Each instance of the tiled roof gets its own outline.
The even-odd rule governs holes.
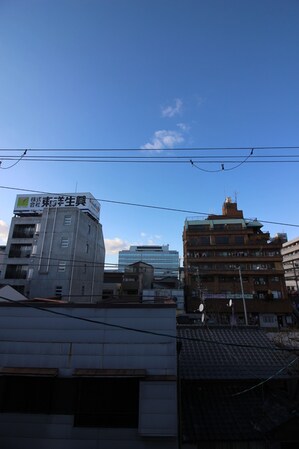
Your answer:
[[[182,345],[179,357],[179,365],[181,378],[191,380],[202,379],[209,380],[250,379],[254,380],[259,379],[266,379],[271,376],[282,378],[289,377],[296,374],[297,361],[280,373],[277,372],[285,367],[296,358],[296,355],[285,351],[277,350],[276,346],[268,338],[263,330],[255,328],[212,328],[189,326],[178,326],[178,337],[181,341]],[[244,347],[239,345],[245,345],[250,347]]]
[[[184,442],[221,441],[236,440],[240,441],[259,440],[264,439],[266,435],[280,424],[286,422],[290,417],[290,413],[287,408],[280,403],[271,392],[265,393],[264,389],[254,389],[245,395],[233,396],[247,386],[244,382],[239,384],[219,382],[213,384],[200,382],[183,384],[182,389],[182,413],[183,418],[182,437]]]

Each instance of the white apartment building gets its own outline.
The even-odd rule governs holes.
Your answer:
[[[283,257],[283,265],[285,272],[285,276],[286,284],[287,288],[290,293],[294,293],[299,291],[299,237],[297,237],[285,243],[283,243],[281,252]]]

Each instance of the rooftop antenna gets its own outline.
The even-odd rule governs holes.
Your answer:
[[[75,191],[75,193],[77,193],[77,189],[78,183],[76,180]]]
[[[233,199],[235,199],[235,203],[237,203],[237,199],[238,193],[236,190],[234,193],[235,198]]]

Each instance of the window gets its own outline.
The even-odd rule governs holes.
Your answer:
[[[67,215],[64,217],[64,225],[71,225],[72,219],[72,217]]]
[[[69,239],[67,238],[61,238],[61,247],[63,248],[67,248],[69,245]]]
[[[85,292],[85,285],[82,285],[81,288],[81,295],[84,296]]]
[[[139,391],[139,380],[134,378],[108,379],[104,378],[90,379],[80,379],[77,407],[77,413],[75,414],[74,425],[87,427],[138,428]]]
[[[28,273],[27,279],[32,279],[34,271],[34,269],[33,268],[29,268]]]
[[[275,321],[276,321],[274,316],[272,315],[265,315],[261,317],[263,318],[262,319],[264,323],[275,323]]]
[[[62,286],[56,286],[55,291],[55,296],[59,297],[62,296]]]
[[[0,412],[19,413],[40,413],[73,414],[75,409],[76,387],[76,379],[67,379],[47,377],[32,376],[19,376],[4,376],[0,378],[0,388],[3,392],[0,408]]]
[[[88,224],[88,234],[90,234],[91,230],[91,226],[92,225]]]
[[[74,425],[83,427],[138,428],[139,396],[139,379],[135,378],[67,378],[17,375],[19,376],[0,376],[0,390],[2,394],[2,399],[0,403],[0,412],[12,413],[55,414],[74,415]]]
[[[58,264],[58,272],[64,272],[66,268],[66,261],[59,261]]]
[[[86,253],[90,252],[89,251],[89,245],[87,242],[86,247]]]
[[[227,236],[215,236],[215,243],[219,245],[225,244],[229,244],[229,237]]]
[[[210,237],[208,236],[202,236],[198,238],[199,242],[196,243],[199,243],[201,245],[210,245]]]

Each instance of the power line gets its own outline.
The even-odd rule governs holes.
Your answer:
[[[14,167],[15,166],[26,156],[27,151],[26,149],[20,157],[19,157],[15,163],[7,167],[2,167],[2,163],[0,160],[0,169],[9,169]]]
[[[297,146],[286,146],[253,146],[217,147],[185,147],[167,148],[164,150],[179,151],[185,151],[189,150],[196,151],[214,151],[221,150],[225,151],[229,150],[233,151],[240,150],[271,150],[294,150],[299,149],[299,145]],[[151,149],[145,149],[129,147],[125,148],[110,148],[105,148],[30,148],[30,152],[44,151],[55,152],[68,152],[72,151],[77,152],[81,151],[92,152],[98,151],[99,152],[103,151],[108,152],[116,152],[118,151],[123,152],[133,151],[144,152],[148,152],[152,153],[154,151]],[[27,149],[13,148],[0,148],[1,151],[24,151]]]
[[[211,215],[210,213],[190,210],[158,206],[138,203],[126,202],[125,201],[109,200],[101,198],[90,198],[95,199],[100,202],[104,202],[112,204],[116,204],[128,206],[146,208],[150,209],[167,211],[172,212],[176,212],[188,214],[192,214],[201,216],[205,217]],[[54,195],[59,195],[59,193],[55,193],[31,189],[17,188],[19,187],[1,186],[0,184],[0,189],[13,190],[22,192],[43,194]],[[282,222],[258,219],[259,222],[264,223],[282,226],[297,227],[299,228],[299,224],[295,224]],[[244,218],[244,220],[253,221],[253,218]]]
[[[31,308],[56,315],[63,316],[68,318],[91,323],[119,329],[127,331],[146,334],[161,337],[165,337],[179,341],[193,341],[213,344],[228,347],[255,349],[279,352],[287,352],[289,353],[295,350],[292,348],[278,348],[274,346],[267,346],[249,345],[242,343],[229,343],[217,340],[211,340],[209,339],[180,336],[159,332],[150,331],[145,329],[131,327],[107,322],[92,319],[69,314],[48,308],[41,307],[31,303],[23,301],[17,301],[1,296],[0,295],[0,299],[21,307],[26,307]],[[71,306],[76,306],[76,303],[67,303],[73,305]],[[57,307],[61,307],[65,304],[61,305],[57,305]]]
[[[299,155],[287,155],[265,156],[252,156],[250,161],[246,157],[244,161],[244,156],[215,156],[217,157],[209,156],[207,157],[201,156],[187,156],[128,156],[124,157],[102,156],[75,156],[70,157],[62,156],[44,156],[34,157],[30,156],[25,158],[17,158],[5,156],[0,156],[1,161],[16,161],[16,163],[7,168],[11,168],[22,160],[24,162],[53,162],[57,163],[66,162],[74,163],[109,164],[181,164],[189,165],[190,163],[200,170],[202,169],[195,165],[196,163],[205,164],[238,164],[234,167],[226,168],[224,167],[218,170],[203,170],[201,171],[213,172],[233,170],[244,164],[252,164],[299,163]]]
[[[263,385],[271,380],[280,374],[295,363],[297,360],[298,362],[299,357],[297,357],[294,359],[285,366],[280,369],[272,375],[265,380],[260,382],[257,384],[251,387],[234,394],[232,394],[232,397],[239,396],[255,389]]]

